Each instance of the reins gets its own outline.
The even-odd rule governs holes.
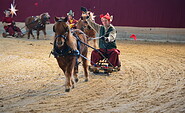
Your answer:
[[[109,64],[113,67],[115,66],[111,65],[113,64],[109,62],[111,61],[107,60],[107,59],[102,53],[102,52],[95,48],[84,42],[80,40],[78,36],[77,35],[75,36],[77,40],[81,42],[83,44],[90,48],[95,50],[99,53],[100,53],[101,56],[108,61]],[[96,64],[84,56],[82,56],[86,58],[84,59],[87,59],[92,62],[92,63],[96,65]]]
[[[73,35],[76,39],[76,40],[90,48],[98,52],[101,56],[108,61],[108,63],[113,67],[115,67],[111,64],[113,63],[109,63],[111,62],[108,60],[107,59],[109,58],[106,58],[102,53],[102,52],[97,49],[82,41],[80,39],[77,34],[73,33]],[[61,37],[65,39],[66,41],[67,37],[68,36],[64,36],[69,32],[71,31],[65,31],[67,32],[63,35],[56,35],[55,37],[55,41],[57,39],[56,38]],[[91,62],[95,65],[98,65],[86,57],[82,55],[79,51],[74,51],[79,53],[76,55],[79,55],[85,59]],[[59,18],[58,22],[66,22],[64,20],[60,19]],[[52,53],[52,50],[50,54],[49,53],[49,58]],[[54,33],[55,31],[54,26],[53,28]],[[56,43],[56,41],[54,42]],[[55,47],[55,44],[54,45]]]

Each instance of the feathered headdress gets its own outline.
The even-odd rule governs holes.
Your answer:
[[[101,14],[100,17],[101,18],[105,18],[111,22],[112,22],[113,18],[112,14],[111,17],[108,12],[106,15]]]

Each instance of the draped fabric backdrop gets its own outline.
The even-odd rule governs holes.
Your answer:
[[[38,15],[44,12],[48,12],[51,16],[51,22],[54,22],[54,17],[57,16],[66,16],[67,12],[71,9],[75,12],[75,19],[79,19],[81,14],[80,7],[83,6],[96,13],[94,14],[97,15],[96,20],[97,23],[101,23],[100,20],[99,15],[103,13],[104,15],[108,12],[112,15],[114,16],[113,23],[113,25],[120,26],[124,26],[147,27],[156,27],[179,28],[185,28],[185,0],[15,0],[16,8],[18,9],[17,16],[14,16],[14,20],[18,22],[24,22],[25,18],[29,16],[33,16]],[[12,0],[0,0],[0,18],[4,17],[3,11],[10,8],[10,4],[14,1]]]

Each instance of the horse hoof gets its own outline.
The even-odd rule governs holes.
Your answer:
[[[72,89],[74,89],[75,88],[73,84]]]
[[[88,82],[90,80],[86,79],[85,78],[85,82]]]
[[[76,83],[79,81],[77,77],[75,80]]]
[[[65,89],[65,92],[69,92],[71,90],[69,89]]]

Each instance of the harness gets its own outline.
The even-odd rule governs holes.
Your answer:
[[[63,57],[69,55],[73,55],[79,57],[80,52],[79,51],[80,47],[80,43],[78,39],[77,42],[77,49],[79,50],[72,50],[72,48],[67,45],[66,42],[67,36],[66,38],[67,31],[66,34],[62,35],[59,35],[55,36],[54,47],[53,51],[51,52],[54,56],[55,58],[58,57]],[[56,44],[57,37],[58,39],[59,37],[64,38],[65,41],[63,47],[62,47],[59,49]],[[72,34],[76,37],[78,36],[74,33]]]
[[[40,18],[39,18],[34,22],[38,21],[38,22],[34,29],[36,30],[37,29],[46,27],[44,26],[46,25],[42,23]],[[44,17],[44,23],[46,21]]]
[[[33,23],[38,22],[36,26],[34,26],[34,30],[36,30],[40,28],[44,28],[45,26],[45,24],[43,24],[40,17],[36,16],[32,16],[33,19],[34,17],[34,20],[28,24],[26,26],[30,25],[31,24],[35,24]],[[43,22],[45,23],[48,19],[45,15],[43,18]],[[23,28],[21,28],[22,30],[25,26]]]
[[[54,43],[54,47],[52,51],[51,50],[51,54],[53,54],[55,58],[59,57],[63,57],[68,55],[72,55],[76,56],[76,65],[80,64],[78,62],[79,55],[80,56],[87,60],[91,62],[95,65],[96,65],[96,64],[81,54],[80,53],[80,45],[82,44],[86,45],[86,46],[91,48],[97,51],[99,52],[97,53],[100,53],[102,57],[106,59],[106,57],[97,49],[87,44],[80,40],[80,39],[76,33],[74,32],[72,33],[75,38],[76,38],[77,44],[77,50],[71,50],[73,49],[69,47],[66,43],[67,36],[66,36],[69,31],[68,31],[63,35],[56,35],[55,38]],[[56,39],[59,38],[59,37],[64,38],[65,41],[63,47],[59,49],[56,44]],[[60,19],[57,21],[62,22],[65,20]],[[53,30],[55,33],[55,28],[53,25]],[[84,34],[83,31],[82,34]],[[109,61],[108,62],[111,64]]]
[[[77,50],[71,50],[73,49],[66,44],[67,37],[66,36],[67,32],[63,35],[59,35],[55,36],[54,47],[53,51],[51,51],[51,54],[53,54],[55,58],[59,57],[72,56],[70,55],[75,56],[76,56],[76,66],[80,64],[78,61],[79,56],[81,56],[80,51],[79,53],[80,47],[80,41],[78,39],[78,35],[75,34],[77,33],[73,33],[74,37],[75,36],[77,40]],[[59,37],[64,38],[65,41],[63,47],[59,49],[56,44],[57,37],[58,39]]]

